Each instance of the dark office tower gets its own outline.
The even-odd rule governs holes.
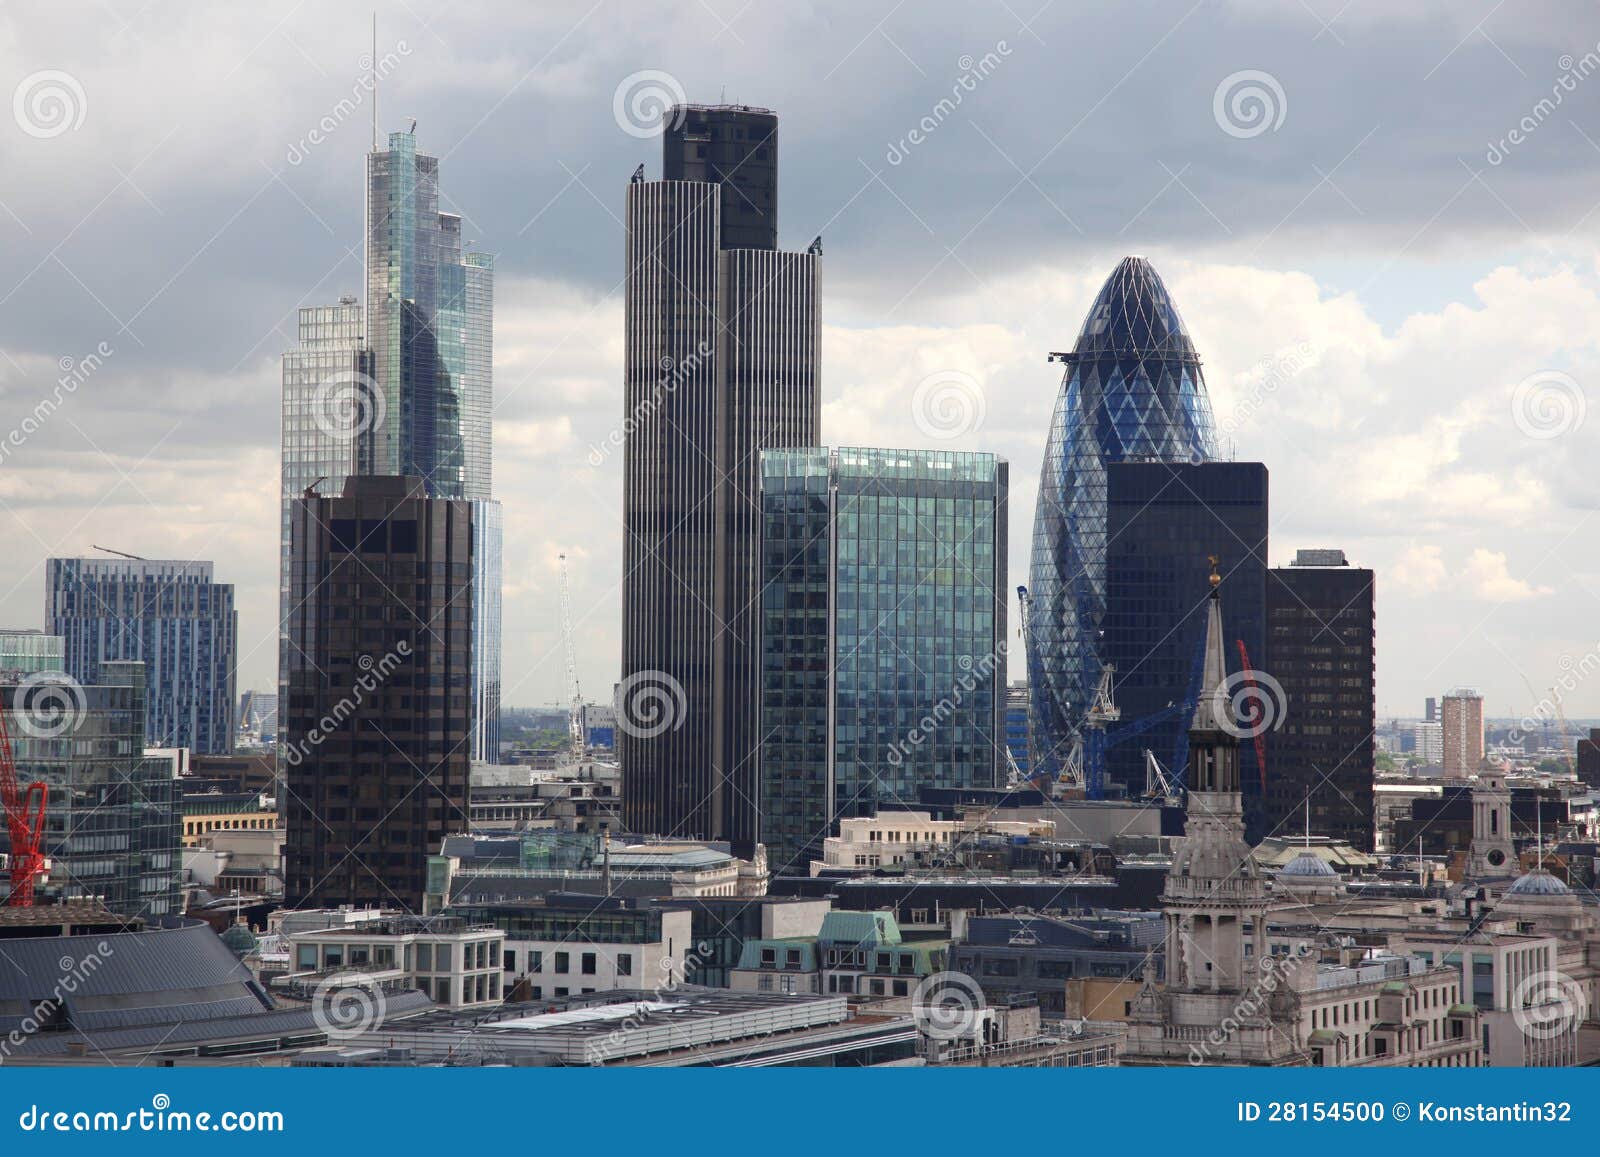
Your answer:
[[[627,194],[625,379],[624,578],[623,660],[617,719],[627,824],[635,831],[730,840],[743,852],[756,842],[756,717],[759,662],[759,453],[766,448],[815,446],[820,438],[818,255],[775,250],[775,115],[757,109],[689,106],[668,115],[667,172],[695,178],[631,182]],[[653,702],[669,702],[667,723],[649,713]]]
[[[1144,752],[1147,748],[1175,775],[1187,765],[1188,720],[1181,707],[1197,694],[1213,557],[1228,592],[1223,615],[1232,691],[1240,689],[1242,658],[1237,644],[1242,640],[1253,666],[1263,665],[1268,523],[1268,471],[1259,463],[1166,464],[1121,462],[1106,467],[1105,605],[1099,651],[1102,663],[1114,665],[1113,692],[1121,717],[1109,735],[1144,725],[1145,731],[1110,747],[1106,756],[1107,781],[1141,793],[1146,782]],[[1260,775],[1253,743],[1245,742],[1241,755],[1247,828],[1259,821]]]
[[[769,451],[762,456],[761,684],[760,731],[761,834],[773,873],[804,875],[840,818],[876,815],[879,807],[917,801],[921,789],[991,787],[1004,782],[1006,763],[1007,462],[988,453],[843,448]]]
[[[1425,722],[1434,723],[1439,721],[1438,702],[1437,698],[1433,697],[1429,697],[1425,699]]]
[[[664,142],[663,180],[717,184],[721,189],[721,247],[725,249],[777,249],[777,173],[778,117],[771,111],[741,106],[688,106],[678,107],[668,119]]]
[[[1066,365],[1047,444],[1035,513],[1028,624],[1029,674],[1037,768],[1058,775],[1100,672],[1099,646],[1106,595],[1106,466],[1119,461],[1204,462],[1216,458],[1213,421],[1198,354],[1164,284],[1145,258],[1128,256],[1113,271],[1092,306],[1071,352],[1050,355]]]
[[[236,703],[237,617],[232,584],[215,583],[212,562],[121,558],[59,558],[47,560],[46,631],[63,637],[65,671],[85,686],[101,682],[102,663],[134,660],[144,663],[145,735],[151,746],[182,747],[201,754],[227,754],[233,752]]]
[[[1291,834],[1303,828],[1306,799],[1310,799],[1310,826],[1313,833],[1343,839],[1368,852],[1374,847],[1375,619],[1373,571],[1349,566],[1340,550],[1300,550],[1292,565],[1267,572],[1267,654],[1263,665],[1281,687],[1286,707],[1282,728],[1267,734],[1269,771],[1265,815],[1268,833]]]
[[[421,908],[427,861],[445,834],[465,828],[472,718],[473,537],[470,501],[428,498],[420,477],[374,476],[349,478],[341,497],[308,497],[295,501],[292,522],[290,660],[279,733],[287,831],[285,852],[286,898],[292,906],[322,906],[352,903]]]

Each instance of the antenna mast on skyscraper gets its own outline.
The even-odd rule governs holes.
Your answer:
[[[372,150],[376,153],[378,146],[378,102],[376,69],[377,57],[377,26],[376,9],[372,14],[372,39],[371,54],[369,58],[370,85],[372,92]]]

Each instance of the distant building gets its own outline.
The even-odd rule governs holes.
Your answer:
[[[1443,698],[1441,713],[1443,750],[1442,760],[1445,776],[1466,777],[1476,774],[1485,756],[1483,702],[1481,694],[1472,688],[1462,687],[1451,691]]]
[[[1041,1012],[1058,1017],[1071,1015],[1096,1021],[1123,1020],[1147,970],[1162,979],[1164,926],[1160,913],[1105,911],[1073,916],[1015,914],[969,917],[964,934],[952,948],[951,967],[978,980],[991,1003],[1021,993],[1036,994]],[[1068,1013],[1069,998],[1079,1005]]]
[[[1006,699],[1005,740],[1013,765],[1023,778],[1030,776],[1032,764],[1030,736],[1030,708],[1028,684],[1024,681],[1015,681],[1008,687]]]
[[[1594,787],[1600,787],[1600,728],[1591,728],[1587,738],[1579,738],[1576,743],[1576,761],[1575,768],[1578,776],[1584,783]]]
[[[1425,765],[1442,768],[1444,757],[1444,740],[1442,723],[1436,722],[1424,722],[1412,725],[1411,730],[1413,749]]]
[[[768,451],[761,456],[760,622],[761,626],[759,796],[762,830],[775,875],[802,872],[841,817],[873,816],[881,802],[913,801],[922,787],[993,787],[1004,782],[1008,464],[990,453],[843,448]]]
[[[1371,851],[1374,846],[1374,736],[1376,731],[1374,574],[1371,570],[1349,566],[1342,551],[1299,551],[1291,566],[1269,570],[1267,583],[1265,674],[1282,688],[1281,725],[1266,732],[1267,762],[1264,831],[1281,835],[1297,829],[1308,808],[1311,831]]]
[[[100,666],[106,662],[141,661],[145,666],[147,711],[146,736],[152,746],[184,747],[202,753],[230,753],[233,749],[236,700],[237,622],[232,584],[215,583],[212,562],[113,558],[52,558],[47,563],[45,619],[50,632],[64,637],[64,669],[85,686],[101,681]]]
[[[446,834],[466,826],[471,723],[472,531],[469,502],[429,498],[416,477],[351,477],[339,498],[313,496],[295,500],[287,697],[280,701],[280,769],[285,783],[286,897],[291,905],[403,904],[421,911],[428,858]]]
[[[142,663],[105,660],[96,665],[101,682],[85,686],[62,681],[32,679],[0,687],[0,699],[12,707],[7,721],[19,784],[44,781],[48,794],[42,850],[50,862],[48,876],[35,885],[36,903],[98,898],[113,912],[126,917],[161,917],[179,912],[181,862],[175,762],[171,756],[145,751],[146,693]],[[0,872],[0,883],[9,885],[9,876]]]
[[[497,1005],[502,1001],[504,933],[492,926],[477,924],[449,915],[421,918],[406,912],[385,910],[359,923],[288,934],[292,970],[273,985],[292,993],[311,993],[324,978],[337,977],[344,988],[352,986],[351,974],[359,975],[366,984],[420,991],[438,1006],[455,1009]]]
[[[1427,697],[1425,700],[1425,710],[1424,721],[1430,723],[1434,723],[1438,722],[1438,700],[1434,697]]]
[[[1108,747],[1106,779],[1136,796],[1143,792],[1146,777],[1144,751],[1149,748],[1174,776],[1182,775],[1186,761],[1188,720],[1179,707],[1195,693],[1200,650],[1205,630],[1205,594],[1214,556],[1230,592],[1224,624],[1229,670],[1236,673],[1230,689],[1237,690],[1243,677],[1238,643],[1243,642],[1254,666],[1268,670],[1265,624],[1269,494],[1268,471],[1261,463],[1233,462],[1179,463],[1129,461],[1107,463],[1103,611],[1097,647],[1101,664],[1114,666],[1113,693],[1124,727],[1143,724],[1165,710],[1168,716],[1131,742]],[[1250,839],[1260,839],[1261,779],[1253,743],[1241,748],[1242,784]]]

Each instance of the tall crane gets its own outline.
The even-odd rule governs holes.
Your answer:
[[[7,905],[14,907],[29,907],[33,906],[35,878],[43,871],[45,861],[41,849],[48,790],[43,782],[31,782],[25,790],[19,788],[11,743],[4,710],[0,707],[0,801],[5,813],[10,843],[10,872],[11,888]]]
[[[1266,798],[1267,786],[1267,764],[1264,735],[1266,724],[1270,724],[1271,719],[1265,719],[1262,726],[1251,728],[1256,755],[1262,798]],[[1255,699],[1259,702],[1259,689],[1251,665],[1245,643],[1241,638],[1235,641],[1241,660],[1241,672]]]
[[[583,703],[576,665],[575,643],[571,615],[570,589],[566,556],[563,552],[560,556],[561,581],[560,596],[561,622],[564,644],[567,680],[570,690],[569,721],[569,736],[573,752],[581,761],[587,753],[587,747],[583,716]]]

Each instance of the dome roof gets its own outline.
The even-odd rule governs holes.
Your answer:
[[[1337,879],[1337,872],[1322,859],[1307,849],[1301,852],[1276,874],[1280,878],[1329,880]]]
[[[224,931],[221,935],[221,939],[226,946],[237,955],[243,956],[255,949],[258,943],[257,938],[249,928],[241,923],[236,923]]]
[[[1570,889],[1566,884],[1546,870],[1541,868],[1529,872],[1518,878],[1508,890],[1507,895],[1514,896],[1566,896],[1571,894]]]

